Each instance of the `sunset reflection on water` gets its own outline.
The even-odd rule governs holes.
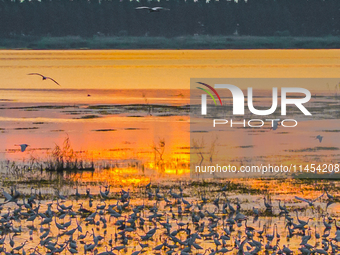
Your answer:
[[[281,176],[274,179],[190,179],[190,131],[200,131],[199,124],[191,130],[189,113],[190,95],[189,87],[190,78],[287,77],[337,78],[340,70],[340,50],[331,50],[195,51],[176,51],[0,51],[0,73],[2,80],[0,87],[0,154],[1,168],[0,175],[4,189],[9,192],[13,185],[28,198],[35,193],[39,198],[40,213],[44,211],[51,202],[57,213],[57,203],[63,203],[57,195],[61,194],[68,197],[65,203],[77,211],[81,205],[93,212],[98,211],[97,206],[104,204],[99,192],[106,188],[110,189],[110,197],[105,203],[118,206],[122,190],[131,192],[129,210],[122,212],[121,219],[130,217],[131,209],[137,205],[145,205],[144,219],[152,216],[148,209],[156,205],[162,215],[161,223],[168,221],[176,230],[178,221],[186,222],[194,230],[191,211],[180,217],[176,214],[180,204],[170,193],[183,191],[183,199],[192,204],[191,210],[198,212],[198,204],[206,200],[203,211],[216,212],[214,201],[219,198],[219,205],[225,205],[228,199],[235,208],[238,201],[241,205],[241,212],[249,216],[249,224],[259,230],[266,224],[270,235],[276,223],[282,238],[280,242],[295,250],[300,246],[301,238],[297,235],[291,238],[287,237],[287,224],[278,207],[279,203],[285,204],[295,219],[295,209],[299,211],[299,217],[304,220],[312,219],[309,226],[321,233],[323,229],[323,216],[339,217],[340,209],[338,201],[330,204],[324,192],[326,186],[337,199],[340,188],[339,182],[335,180],[298,180]],[[236,164],[280,163],[295,164],[316,162],[320,159],[339,161],[339,124],[338,117],[339,101],[334,84],[315,84],[310,86],[314,96],[308,106],[314,108],[316,119],[301,120],[295,131],[279,129],[274,132],[267,126],[262,130],[239,129],[229,130],[227,139],[218,139],[214,147],[206,141],[199,141],[206,148],[222,152],[225,158]],[[89,171],[44,171],[48,161],[57,160],[54,156],[57,145],[62,151],[65,139],[69,139],[68,153]],[[100,223],[97,227],[88,224],[82,216],[73,217],[67,216],[66,220],[72,223],[71,228],[75,228],[78,220],[84,230],[106,235],[106,239],[98,247],[99,252],[103,252],[110,238],[117,233],[116,219],[108,215],[108,227],[103,234]],[[122,250],[120,254],[131,254],[141,242],[140,237],[153,227],[152,222],[146,221],[146,228],[129,233],[133,238],[126,249]],[[18,244],[30,238],[29,227],[33,224],[41,224],[38,217],[36,222],[13,222],[13,227],[23,226],[22,234],[13,237]],[[55,78],[61,84],[60,88],[34,77],[26,76],[31,72],[40,72]],[[148,254],[163,241],[163,229],[158,231],[146,250]],[[163,199],[156,198],[156,193],[173,201],[175,219],[169,217],[169,207]],[[38,228],[33,231],[32,240],[25,248],[38,247],[40,234]],[[243,222],[231,236],[228,246],[232,246],[244,229]],[[204,249],[215,248],[213,240],[203,240],[198,241]],[[313,208],[295,197],[317,199]],[[215,153],[203,155],[205,161],[218,162]],[[264,197],[272,202],[274,212],[266,212]],[[218,131],[212,130],[204,134],[215,136],[227,131],[221,127]],[[216,230],[219,234],[223,233],[225,217]],[[256,221],[253,212],[254,207],[259,208],[261,214]],[[30,144],[25,152],[21,152],[18,144]],[[61,231],[52,224],[51,233],[55,236]],[[314,138],[319,134],[325,136],[322,144]],[[312,237],[311,244],[320,247],[321,243]],[[4,214],[11,207],[9,203],[4,205]],[[269,98],[260,98],[261,102],[270,102]],[[92,243],[92,237],[87,237],[86,244]],[[200,221],[209,224],[208,216]],[[220,211],[218,216],[230,217]],[[76,190],[80,192],[79,199],[75,194]],[[178,237],[187,238],[181,232]],[[66,241],[65,235],[59,240]],[[336,231],[332,228],[332,238]],[[149,183],[150,191],[145,188]],[[42,254],[48,250],[42,248]],[[58,219],[59,224],[65,220]]]
[[[265,77],[280,78],[284,77],[325,78],[338,77],[340,50],[246,50],[176,51],[172,50],[110,51],[90,51],[0,51],[0,73],[2,77],[0,104],[0,153],[0,159],[29,162],[32,158],[42,163],[49,158],[56,144],[61,145],[66,137],[70,138],[71,145],[77,156],[88,163],[94,162],[97,170],[103,173],[108,169],[113,170],[116,164],[121,172],[127,169],[133,174],[138,174],[130,169],[130,164],[138,164],[136,168],[141,175],[145,171],[153,171],[173,175],[184,175],[189,172],[190,148],[190,138],[189,115],[186,107],[190,104],[190,93],[189,89],[190,78]],[[293,164],[308,162],[319,155],[339,158],[336,132],[328,132],[322,145],[333,150],[307,151],[317,146],[313,137],[320,132],[334,129],[339,120],[334,119],[326,123],[318,120],[301,121],[293,134],[288,129],[277,132],[252,132],[237,130],[233,131],[226,141],[219,140],[215,150],[225,151],[225,157],[232,162],[239,164],[250,161],[255,165],[263,156],[267,162],[283,161]],[[326,97],[336,93],[335,84],[326,84],[312,83],[310,89],[320,97],[311,99],[312,107],[327,104],[332,107],[336,107],[338,100]],[[35,77],[27,76],[29,72],[41,72],[58,80],[61,88]],[[155,147],[163,139],[165,144],[161,165],[155,157]],[[21,153],[15,144],[26,143],[30,145],[25,153]],[[311,139],[306,139],[301,135],[309,132]],[[260,85],[254,89],[269,89]],[[105,174],[97,174],[96,180]],[[318,111],[318,116],[322,116],[322,112]],[[218,136],[218,132],[209,132]]]

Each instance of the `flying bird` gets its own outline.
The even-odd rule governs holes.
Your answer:
[[[296,196],[295,195],[295,199],[305,202],[309,204],[309,206],[314,206],[314,202],[315,202],[325,194],[322,194],[322,195],[313,200],[311,200],[303,198]]]
[[[144,9],[149,11],[149,13],[154,12],[161,12],[159,11],[164,10],[168,11],[171,9],[160,7],[149,7],[144,6],[135,8],[137,10],[142,10]]]
[[[21,144],[17,145],[17,144],[14,146],[20,146],[21,148],[21,152],[24,152],[29,145],[27,144]]]
[[[279,121],[278,120],[274,120],[272,124],[272,125],[271,129],[274,130],[276,130],[277,129],[279,125],[281,125]]]
[[[317,138],[315,139],[318,139],[321,144],[323,137],[324,136],[319,135],[315,137]]]
[[[56,81],[50,77],[48,77],[38,73],[30,73],[27,75],[37,75],[42,77],[42,80],[45,80],[49,79],[56,83],[56,84],[60,86],[60,84]]]

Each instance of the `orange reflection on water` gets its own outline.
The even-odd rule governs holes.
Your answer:
[[[41,88],[41,83],[35,79],[27,79],[27,72],[39,71],[56,79],[65,88],[96,88],[100,87],[105,89],[110,88],[118,89],[125,88],[138,89],[143,88],[168,89],[173,88],[178,89],[189,88],[189,79],[196,77],[214,78],[237,77],[332,77],[338,78],[340,51],[336,50],[99,50],[76,50],[60,51],[56,50],[32,51],[21,50],[21,51],[5,50],[0,52],[0,74],[2,78],[1,88]]]
[[[2,81],[1,88],[19,88],[19,90],[2,90],[2,99],[10,100],[1,103],[8,108],[0,110],[0,127],[4,133],[0,133],[0,152],[16,148],[14,144],[26,143],[30,145],[26,152],[0,154],[6,159],[28,160],[32,155],[42,161],[46,159],[46,154],[39,154],[39,148],[54,148],[55,143],[61,144],[68,134],[74,151],[84,151],[79,157],[90,162],[94,160],[96,168],[119,165],[119,169],[124,168],[128,169],[137,162],[139,171],[142,165],[151,170],[172,174],[183,174],[189,171],[187,167],[172,163],[178,159],[185,163],[189,163],[189,152],[181,149],[190,145],[189,116],[169,113],[167,108],[157,113],[134,109],[98,108],[100,104],[114,105],[125,104],[133,105],[137,104],[186,105],[189,100],[189,92],[181,89],[189,88],[190,78],[197,77],[214,77],[338,77],[340,50],[240,50],[179,51],[175,50],[157,51],[134,51],[2,51],[0,65]],[[237,131],[233,132],[225,139],[218,133],[219,140],[216,146],[216,151],[228,156],[228,160],[237,164],[246,163],[258,164],[262,158],[269,162],[278,162],[283,158],[286,164],[298,164],[311,161],[311,157],[322,154],[327,159],[330,150],[311,152],[302,150],[320,146],[314,137],[326,129],[333,129],[340,124],[337,120],[327,126],[323,121],[310,120],[301,122],[294,132],[262,132],[255,133]],[[27,72],[41,72],[55,78],[62,84],[62,88],[50,87],[49,83],[27,77]],[[154,146],[164,139],[165,147],[162,157],[165,165],[161,167],[154,162]],[[337,132],[328,132],[321,146],[329,148],[338,147]],[[28,105],[39,107],[32,109],[17,109],[14,107],[27,107]],[[308,89],[321,89],[315,84]],[[94,179],[99,178],[101,174],[93,173]],[[47,103],[50,107],[40,108]],[[131,88],[132,90],[121,90],[121,88]],[[162,89],[176,89],[170,92]],[[330,152],[339,154],[335,149]],[[144,90],[151,87],[155,90]],[[41,90],[26,90],[35,88]],[[328,89],[323,85],[322,90]]]
[[[150,179],[144,176],[138,175],[139,171],[135,168],[123,168],[121,169],[100,170],[96,170],[95,172],[86,172],[74,174],[71,178],[74,181],[80,181],[86,184],[90,184],[94,183],[108,185],[117,186],[121,185],[128,186],[133,186],[147,183]]]

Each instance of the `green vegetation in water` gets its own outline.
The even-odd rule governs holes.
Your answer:
[[[55,37],[45,37],[33,36],[28,39],[27,36],[0,39],[0,48],[5,49],[336,49],[340,48],[340,37],[336,36],[314,37],[273,36],[218,36],[200,35],[194,36],[186,35],[188,36],[169,37],[157,37],[145,36],[141,37],[133,36],[106,36],[100,37],[96,36],[90,37],[71,36]]]
[[[47,179],[26,179],[24,180],[5,180],[3,181],[3,185],[6,186],[21,185],[19,184],[25,185],[36,186],[38,187],[51,185],[59,183],[57,179],[45,180]]]
[[[72,107],[76,107],[74,105],[70,106],[71,105],[39,105],[41,106],[36,106],[20,107],[16,107],[0,108],[1,109],[11,109],[21,110],[32,111],[36,110],[53,109],[63,109]]]
[[[84,115],[86,116],[82,116],[79,118],[75,118],[78,119],[92,119],[99,118],[102,116],[96,115]]]
[[[38,129],[38,127],[29,127],[25,128],[14,128],[14,130],[31,130]]]
[[[225,187],[224,191],[232,191],[236,193],[254,194],[258,194],[263,193],[263,190],[250,188],[250,187],[245,184],[241,183],[230,182],[226,183],[216,183],[216,180],[208,180],[204,179],[201,181],[191,181],[190,186],[195,188],[206,187],[218,187],[218,189],[214,191],[216,192],[220,192]]]
[[[108,132],[117,131],[117,129],[95,129],[97,130],[93,130],[91,131],[100,132]]]
[[[320,151],[327,150],[325,151],[334,150],[339,150],[339,148],[337,147],[317,147],[313,148],[308,148],[297,150],[287,150],[285,151],[292,152],[311,152]]]
[[[13,102],[16,100],[8,99],[0,99],[0,102]]]
[[[78,111],[61,111],[61,112],[71,115],[79,115],[83,113],[84,112]]]
[[[62,146],[59,146],[57,143],[52,151],[52,155],[51,153],[50,158],[46,163],[47,166],[45,168],[46,171],[55,171],[59,172],[68,171],[94,171],[94,163],[92,162],[91,166],[85,166],[90,164],[86,164],[83,160],[78,160],[78,156],[71,146],[70,140],[68,136],[67,136],[64,141]],[[41,168],[43,168],[42,166],[41,164]]]

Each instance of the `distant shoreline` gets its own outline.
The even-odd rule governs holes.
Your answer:
[[[78,49],[161,49],[174,49],[179,50],[183,49],[187,50],[192,49],[248,49],[340,49],[340,36],[312,37],[276,36],[217,36],[198,35],[194,36],[183,36],[170,38],[164,37],[109,37],[105,36],[85,37],[76,36],[54,37],[18,36],[0,39],[0,49],[6,50],[27,49],[37,50]]]

